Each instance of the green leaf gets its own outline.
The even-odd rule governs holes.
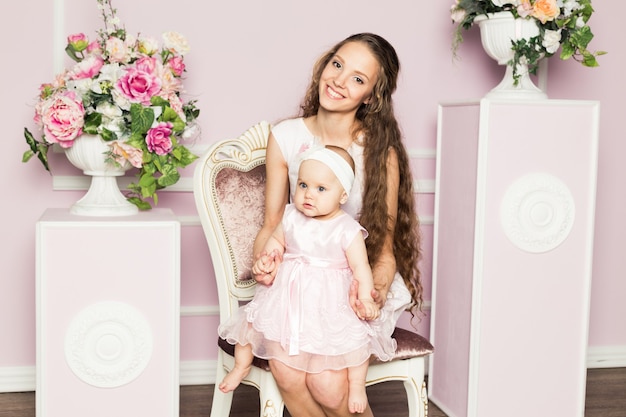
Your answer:
[[[22,162],[24,163],[29,161],[35,154],[32,150],[29,150],[25,151],[22,157]]]
[[[117,139],[117,135],[113,132],[108,129],[104,128],[103,127],[99,133],[99,134],[102,139],[107,142],[109,141],[113,141]]]
[[[30,148],[32,152],[37,152],[37,146],[38,142],[27,128],[24,129],[24,134],[26,141]]]
[[[48,161],[47,154],[49,147],[51,144],[44,142],[37,141],[29,130],[26,127],[24,130],[24,135],[27,143],[30,149],[25,152],[22,157],[22,162],[27,162],[33,157],[31,156],[37,155],[38,158],[48,172],[50,171]]]
[[[154,120],[154,113],[153,109],[141,105],[136,103],[132,103],[130,111],[132,120],[131,127],[131,133],[134,135],[138,134],[143,135],[147,133],[151,126]]]
[[[82,59],[83,58],[77,55],[75,50],[72,46],[71,44],[68,44],[65,49],[66,52],[68,56],[72,59],[77,62],[80,62]]]
[[[152,208],[150,204],[148,202],[144,201],[137,197],[131,197],[126,200],[133,204],[137,206],[140,210],[144,211],[149,210]]]
[[[176,169],[176,168],[171,165],[165,165],[162,169],[162,174],[157,181],[160,187],[164,188],[172,185],[178,182],[180,175]]]
[[[588,26],[584,26],[578,30],[574,31],[570,34],[570,38],[568,43],[581,50],[586,48],[594,36],[591,30]]]
[[[575,52],[575,48],[570,44],[566,42],[562,44],[561,54],[560,55],[560,59],[565,60],[569,59],[573,56]]]
[[[142,174],[139,180],[139,185],[141,190],[141,194],[143,198],[149,197],[153,195],[156,191],[157,187],[157,182],[155,178],[150,174]]]

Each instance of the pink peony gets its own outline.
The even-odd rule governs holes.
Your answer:
[[[151,97],[155,96],[161,91],[161,81],[157,69],[157,61],[153,58],[147,57],[139,60],[135,63],[135,66],[127,68],[125,74],[120,78],[116,84],[117,90],[127,99],[132,102],[140,103],[149,107]]]
[[[158,155],[165,155],[171,151],[172,145],[171,135],[173,126],[171,122],[160,122],[154,127],[148,130],[146,137],[146,144],[149,151],[154,152]]]
[[[91,78],[98,74],[104,63],[103,59],[100,57],[95,55],[91,55],[76,64],[69,74],[70,79],[76,80],[85,79]]]
[[[75,139],[82,134],[82,128],[84,124],[84,117],[85,111],[81,100],[77,98],[74,92],[70,91],[66,91],[52,96],[43,102],[41,106],[37,108],[37,114],[34,118],[42,124],[45,138],[49,143],[57,143],[64,148],[68,148],[72,146]]]
[[[124,63],[128,62],[131,58],[131,51],[121,38],[114,37],[110,37],[105,44],[105,50],[107,55],[110,62],[115,63]]]
[[[102,55],[102,51],[100,45],[98,41],[92,41],[87,47],[87,52],[91,54],[94,54],[100,56]]]
[[[112,148],[113,159],[121,165],[124,165],[127,160],[131,165],[136,168],[141,168],[143,164],[143,151],[132,146],[124,142],[119,141],[115,141],[111,144]]]

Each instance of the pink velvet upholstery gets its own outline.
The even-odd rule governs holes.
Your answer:
[[[221,211],[225,229],[229,231],[228,238],[235,258],[237,270],[237,280],[246,281],[252,279],[251,272],[254,239],[263,222],[264,210],[265,166],[261,165],[248,172],[243,172],[230,168],[222,169],[216,177],[216,188],[218,205]]]

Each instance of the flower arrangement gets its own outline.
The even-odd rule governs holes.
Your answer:
[[[132,36],[120,24],[110,0],[96,0],[104,22],[104,28],[97,31],[98,39],[92,42],[82,33],[70,35],[65,51],[76,62],[71,68],[66,69],[51,82],[41,85],[34,119],[43,133],[40,141],[25,127],[24,134],[29,148],[24,154],[22,160],[27,163],[35,154],[49,172],[47,153],[50,146],[57,144],[62,148],[70,148],[84,133],[98,135],[110,145],[110,151],[104,157],[110,163],[123,165],[128,163],[139,170],[137,183],[129,184],[127,199],[143,210],[152,208],[145,198],[152,198],[154,205],[158,203],[157,191],[176,183],[180,177],[178,170],[192,163],[197,157],[178,141],[183,138],[190,139],[200,133],[196,122],[199,112],[194,101],[182,102],[182,74],[186,71],[183,57],[190,50],[186,39],[177,32],[164,32],[162,48],[152,37]]]
[[[515,18],[535,19],[540,31],[539,35],[528,40],[512,41],[512,49],[515,55],[508,63],[513,69],[514,85],[519,81],[518,65],[522,63],[527,65],[529,73],[536,74],[539,62],[542,58],[552,56],[561,48],[560,59],[566,60],[571,58],[588,67],[598,67],[596,56],[607,53],[602,51],[593,53],[586,48],[594,36],[587,23],[594,11],[591,4],[591,0],[456,0],[451,9],[451,15],[453,23],[458,24],[453,41],[453,53],[455,54],[462,41],[462,30],[467,30],[472,27],[477,16],[500,12],[511,12]]]

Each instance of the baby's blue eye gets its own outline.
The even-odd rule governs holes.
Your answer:
[[[318,186],[318,191],[320,192],[324,192],[326,190],[325,187],[321,186],[319,188]]]
[[[306,183],[302,182],[300,182],[299,185],[300,188],[307,188],[307,187]]]

